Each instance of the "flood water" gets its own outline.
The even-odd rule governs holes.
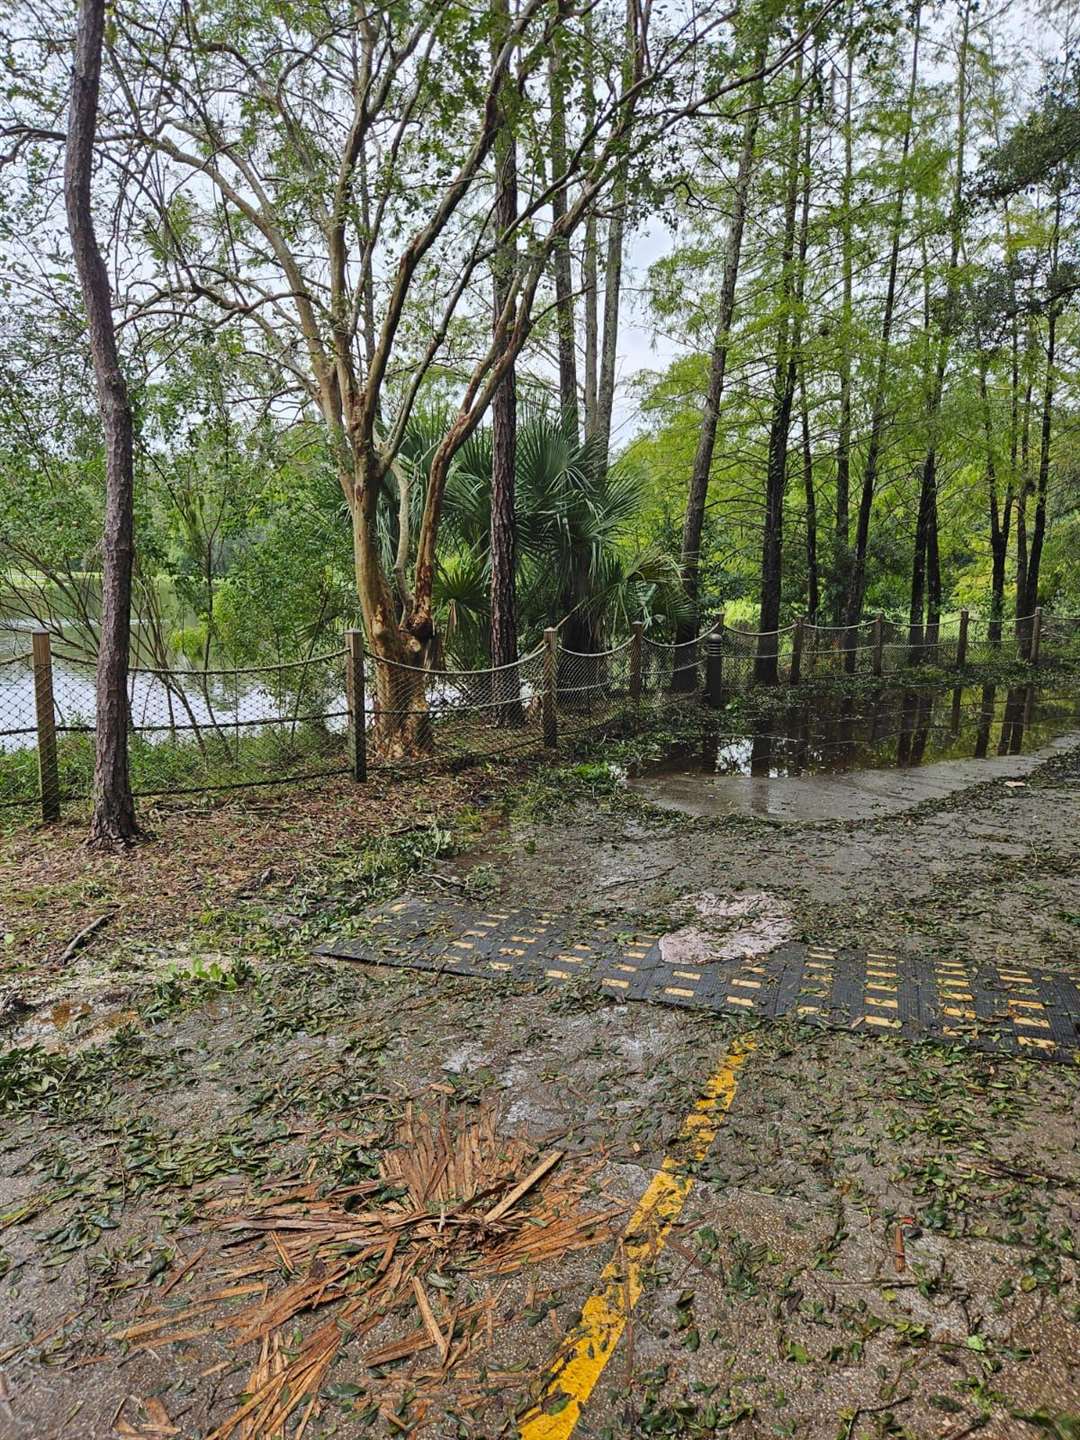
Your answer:
[[[995,776],[1022,776],[1055,748],[1080,741],[1080,687],[1070,693],[1039,692],[1033,686],[1013,688],[986,686],[941,691],[883,690],[871,698],[827,697],[779,712],[740,733],[717,726],[696,749],[676,748],[660,761],[630,772],[627,783],[655,804],[697,815],[743,812],[798,819],[843,818],[903,809]]]

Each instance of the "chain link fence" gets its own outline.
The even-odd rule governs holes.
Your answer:
[[[763,680],[786,685],[856,674],[899,680],[925,669],[960,671],[999,659],[1080,664],[1080,617],[1041,615],[997,623],[962,613],[923,633],[879,616],[850,627],[816,626],[803,621],[763,633],[719,622],[692,640],[666,642],[633,625],[630,636],[607,649],[580,652],[561,643],[557,628],[547,629],[542,642],[510,665],[475,670],[416,667],[365,653],[359,631],[347,632],[346,647],[273,666],[228,669],[131,668],[129,680],[131,774],[136,796],[157,797],[265,785],[381,770],[451,768],[554,746],[561,737],[578,737],[686,698],[716,703]],[[62,803],[91,795],[94,757],[95,661],[43,633],[0,624],[0,812],[38,806],[45,819],[56,818]]]
[[[37,726],[31,637],[26,631],[0,623],[0,813],[39,803],[40,791],[37,758]]]

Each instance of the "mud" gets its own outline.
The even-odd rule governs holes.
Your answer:
[[[6,1272],[0,1280],[0,1437],[102,1440],[146,1425],[145,1399],[159,1399],[180,1436],[204,1437],[234,1409],[256,1355],[209,1333],[155,1352],[122,1345],[114,1333],[155,1304],[177,1257],[208,1253],[168,1297],[178,1308],[205,1291],[226,1262],[208,1218],[208,1200],[307,1171],[341,1184],[379,1150],[405,1104],[500,1105],[502,1126],[601,1162],[597,1188],[631,1209],[662,1162],[695,1097],[744,1023],[646,1006],[611,1005],[589,988],[528,988],[307,959],[320,934],[363,928],[355,905],[308,887],[302,896],[285,887],[234,907],[181,942],[185,955],[247,962],[252,974],[234,991],[160,990],[101,942],[86,989],[114,975],[112,1008],[140,1015],[105,1043],[83,1046],[79,975],[41,987],[49,1011],[20,1021],[51,1029],[52,1054],[21,1069],[0,1145],[0,1222]],[[728,1116],[706,1160],[694,1168],[688,1202],[574,1434],[582,1436],[795,1436],[818,1440],[1062,1437],[1080,1416],[1078,1074],[1072,1067],[983,1055],[957,1046],[823,1031],[784,1021],[757,1028]],[[439,889],[596,916],[665,933],[667,945],[762,952],[789,939],[838,937],[928,957],[988,955],[1075,971],[1080,957],[1080,751],[1024,761],[1023,786],[981,766],[977,784],[923,796],[902,811],[773,821],[739,814],[701,819],[659,810],[618,786],[584,782],[572,767],[530,780],[531,796],[468,853],[420,870]],[[451,1384],[442,1407],[367,1421],[346,1386],[366,1383],[362,1354],[346,1344],[306,1437],[419,1434],[441,1438],[511,1436],[614,1248],[611,1243],[514,1278],[499,1294],[482,1404],[463,1411]]]

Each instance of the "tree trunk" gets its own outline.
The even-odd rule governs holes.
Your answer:
[[[1023,627],[1021,636],[1022,652],[1027,657],[1031,646],[1031,617],[1039,602],[1039,580],[1046,525],[1047,501],[1055,385],[1056,340],[1059,305],[1052,292],[1057,276],[1061,211],[1061,193],[1059,189],[1055,197],[1054,218],[1050,254],[1048,321],[1045,376],[1041,416],[1039,465],[1035,493],[1036,504],[1034,523],[1027,559],[1024,596]]]
[[[492,483],[490,513],[490,660],[496,670],[494,699],[506,701],[496,713],[501,724],[513,724],[520,720],[521,712],[518,696],[515,562],[516,540],[515,494],[516,460],[516,369],[511,365],[492,396]],[[511,296],[517,253],[513,230],[517,217],[516,142],[504,107],[499,120],[500,130],[494,149],[496,173],[495,224],[499,239],[493,266],[493,326],[496,346],[504,350],[508,317],[505,312]],[[496,0],[498,46],[510,20],[506,0]]]
[[[958,60],[957,145],[950,227],[950,259],[944,313],[940,329],[935,367],[931,381],[928,414],[929,443],[922,471],[912,577],[909,640],[912,661],[923,657],[923,646],[935,644],[940,625],[941,583],[938,543],[937,488],[937,447],[946,368],[951,341],[955,329],[959,290],[958,266],[962,239],[967,102],[967,62],[972,0],[968,0],[963,13],[961,41]]]
[[[988,362],[984,357],[980,362],[979,380],[986,454],[986,469],[992,564],[991,601],[988,637],[991,645],[996,648],[1000,645],[1004,604],[1004,589],[1012,503],[1011,483],[1007,488],[1003,508],[999,505],[997,470],[994,448],[993,425],[987,379]]]
[[[1029,377],[1025,389],[1020,445],[1020,475],[1016,506],[1016,545],[1015,632],[1018,643],[1023,641],[1021,618],[1024,614],[1027,592],[1027,560],[1028,556],[1027,519],[1028,498],[1031,491],[1030,476],[1030,429],[1032,402],[1032,384]]]
[[[844,147],[844,171],[841,189],[842,297],[839,376],[840,386],[836,465],[836,505],[834,547],[834,579],[833,624],[842,625],[849,572],[850,488],[850,470],[852,419],[852,371],[851,332],[853,309],[853,175],[852,108],[854,44],[849,42],[845,72]]]
[[[612,190],[612,211],[608,224],[604,281],[604,298],[596,409],[593,436],[595,443],[595,463],[600,474],[606,471],[609,462],[614,403],[626,202],[628,160],[623,158],[618,161],[618,169]]]
[[[807,573],[807,618],[812,626],[817,624],[820,605],[820,589],[817,538],[817,515],[809,411],[804,368],[800,364],[800,408],[805,509]]]
[[[563,424],[568,434],[576,440],[578,436],[578,392],[573,281],[569,239],[564,238],[557,243],[553,251],[560,388],[560,408]],[[565,97],[565,64],[559,37],[567,27],[568,0],[557,0],[559,26],[552,41],[549,63],[549,79],[551,114],[551,136],[550,140],[552,179],[555,187],[552,197],[552,214],[557,224],[567,213],[567,187],[557,181],[566,174],[567,159]]]
[[[804,180],[804,201],[798,265],[795,252],[796,218],[800,189],[800,177],[805,165],[801,151],[802,103],[797,99],[792,111],[792,130],[785,204],[782,261],[784,310],[779,325],[774,382],[773,410],[768,443],[762,547],[759,625],[760,636],[755,661],[755,679],[760,683],[775,684],[778,677],[778,631],[782,597],[783,515],[791,417],[796,383],[799,345],[799,323],[796,312],[801,289],[807,239],[808,171]],[[796,97],[800,94],[802,62],[801,53],[796,63],[795,79]],[[808,139],[811,121],[808,112],[806,122]]]
[[[1030,649],[1031,622],[1029,618],[1039,604],[1039,580],[1046,525],[1048,484],[1055,385],[1055,373],[1057,313],[1056,302],[1051,301],[1048,323],[1046,370],[1041,420],[1039,468],[1035,493],[1036,503],[1034,523],[1027,560],[1024,615],[1025,619],[1025,655]]]
[[[598,300],[599,283],[598,272],[598,240],[595,210],[590,206],[584,225],[582,261],[582,286],[585,316],[584,329],[585,350],[584,405],[584,435],[588,439],[596,432],[598,399],[599,331]],[[584,13],[583,30],[585,43],[584,66],[584,121],[587,132],[591,132],[596,113],[595,84],[593,69],[593,10],[588,6]],[[591,139],[584,148],[584,169],[589,169],[594,159]]]
[[[764,82],[755,82],[744,124],[739,164],[734,187],[731,218],[725,251],[717,325],[710,360],[710,369],[700,432],[691,473],[681,547],[681,577],[690,612],[686,620],[680,623],[677,638],[682,643],[694,638],[700,631],[700,552],[710,476],[734,318],[738,274],[752,175]],[[766,55],[763,43],[754,57],[754,69],[761,69]]]
[[[128,679],[134,534],[133,418],[129,398],[117,351],[108,274],[95,237],[91,203],[91,188],[105,14],[105,0],[80,0],[64,170],[64,190],[69,234],[88,322],[90,348],[104,433],[106,457],[106,496],[102,556],[101,622],[96,687],[95,763],[90,844],[101,849],[129,845],[138,837],[128,764]]]
[[[913,133],[913,115],[917,88],[921,26],[921,5],[915,9],[913,44],[904,133],[900,159],[900,173],[894,205],[889,265],[881,331],[881,349],[879,354],[866,457],[862,481],[846,608],[846,623],[850,628],[861,621],[866,585],[866,564],[874,495],[876,487],[887,409],[887,388],[891,338],[896,304],[901,236],[907,191],[907,164]],[[854,670],[857,657],[855,650],[849,650],[844,662],[849,670]]]
[[[608,227],[604,276],[603,325],[600,352],[595,425],[593,433],[596,447],[595,462],[599,473],[606,471],[609,462],[616,378],[617,351],[625,227],[629,187],[629,172],[631,147],[632,101],[631,110],[625,118],[627,131],[623,138],[623,147],[617,159],[611,194],[611,211]],[[624,89],[629,87],[631,58],[634,54],[635,0],[627,0],[625,60],[623,66]]]

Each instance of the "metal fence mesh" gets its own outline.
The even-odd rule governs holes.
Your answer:
[[[509,666],[483,670],[424,670],[375,657],[366,660],[365,695],[366,742],[369,768],[430,767],[436,758],[441,764],[462,765],[478,759],[508,754],[535,746],[542,737],[543,651],[537,648]]]
[[[773,669],[778,684],[874,673],[900,683],[923,667],[941,670],[1029,658],[1037,640],[1040,661],[1080,662],[1080,616],[1045,615],[998,622],[952,616],[924,632],[878,617],[848,628],[800,623],[764,633],[721,624],[689,641],[666,642],[634,626],[634,634],[605,650],[579,652],[559,642],[556,631],[510,666],[480,669],[420,669],[369,655],[364,660],[363,744],[358,750],[372,770],[450,767],[529,751],[620,722],[629,714],[700,696],[710,684],[710,654],[720,661],[720,688],[725,696],[748,688]],[[360,770],[350,735],[350,689],[344,648],[283,664],[230,670],[134,665],[129,680],[131,781],[137,796],[159,796],[317,778]],[[93,771],[96,662],[82,651],[10,624],[0,624],[0,811],[40,804],[47,815],[42,776],[51,773],[54,801],[90,795]],[[48,735],[40,746],[37,717],[52,710],[56,761],[51,767]]]
[[[33,667],[29,633],[14,626],[0,625],[0,810],[11,810],[38,803],[39,793],[36,746],[36,725],[33,702]]]

